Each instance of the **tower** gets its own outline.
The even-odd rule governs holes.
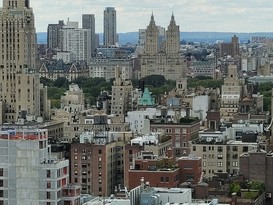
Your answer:
[[[96,48],[96,42],[95,25],[95,18],[94,14],[83,14],[82,17],[82,28],[84,29],[88,29],[90,30],[90,34],[91,38],[90,36],[91,41],[90,39],[91,45],[90,45],[91,47],[91,51],[93,54]]]
[[[157,54],[158,50],[159,32],[158,27],[157,27],[154,19],[154,15],[152,13],[151,17],[150,22],[146,30],[145,50],[145,54]]]
[[[117,25],[116,18],[116,11],[114,7],[106,7],[104,11],[104,41],[103,39],[104,46],[112,46],[118,43],[117,31],[116,29]]]
[[[180,49],[180,33],[179,26],[177,26],[174,17],[174,15],[172,14],[170,23],[168,27],[168,29],[166,33],[166,53],[172,54],[177,53],[179,53]]]
[[[56,49],[57,48],[62,49],[62,38],[61,31],[64,25],[64,21],[59,21],[59,23],[57,24],[49,24],[47,30],[47,47],[52,49]]]
[[[26,115],[31,115],[40,116],[40,106],[39,75],[36,71],[35,63],[36,53],[36,33],[34,25],[34,15],[32,10],[29,6],[29,0],[3,0],[3,6],[0,17],[0,40],[1,44],[0,55],[0,80],[1,78],[0,87],[1,92],[0,99],[3,113],[1,117],[2,121],[0,122],[16,122],[18,118],[24,117]]]

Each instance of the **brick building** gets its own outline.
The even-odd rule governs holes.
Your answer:
[[[263,150],[258,149],[251,152],[242,154],[240,157],[240,174],[242,174],[246,179],[250,180],[254,180],[262,182],[265,184],[266,200],[266,204],[273,204],[272,193],[273,195],[273,185],[272,181],[273,175],[273,154],[270,152],[268,153]]]
[[[200,129],[200,124],[199,120],[192,120],[191,122],[187,123],[176,123],[170,122],[166,123],[156,120],[151,120],[150,126],[150,130],[153,132],[164,132],[166,136],[170,136],[172,140],[172,145],[174,154],[176,157],[187,156],[190,152],[190,150],[189,141],[193,139],[198,137],[198,133]]]
[[[158,158],[158,156],[153,154],[153,152],[142,152],[140,155],[133,159],[133,165],[129,171],[129,189],[132,189],[138,186],[139,180],[143,177],[148,180],[151,186],[158,187],[166,187],[168,188],[179,187],[180,184],[184,182],[190,182],[193,184],[200,182],[202,178],[202,173],[201,158],[197,157],[196,158],[186,157],[182,157],[176,160],[173,156],[173,153],[171,149],[168,149],[166,157]]]

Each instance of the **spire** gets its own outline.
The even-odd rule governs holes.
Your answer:
[[[172,13],[171,18],[169,26],[173,26],[171,27],[176,26],[175,18],[173,12]]]
[[[151,27],[156,26],[154,18],[153,11],[151,17],[151,18],[149,26]]]

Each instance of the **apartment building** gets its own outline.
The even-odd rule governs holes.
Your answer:
[[[223,132],[217,131],[213,132],[207,131],[203,131],[199,133],[199,138],[190,142],[190,152],[192,156],[197,156],[202,158],[202,168],[204,172],[204,178],[210,179],[217,173],[239,174],[239,170],[240,166],[239,161],[239,157],[242,153],[246,153],[257,148],[257,135],[253,133],[244,133],[245,137],[240,140],[236,140],[231,130],[231,129]]]
[[[189,141],[193,139],[198,137],[198,133],[200,129],[200,121],[198,120],[191,120],[187,122],[165,122],[160,119],[154,119],[156,120],[151,120],[150,125],[150,130],[153,132],[161,132],[165,133],[166,136],[170,136],[172,140],[172,145],[174,154],[176,157],[187,156],[190,154],[190,146]]]
[[[24,129],[9,126],[11,127],[1,127],[0,136],[0,186],[0,204],[6,205],[11,204],[18,205],[41,204],[52,204],[57,205],[68,201],[75,205],[80,205],[80,198],[79,194],[75,194],[73,199],[69,197],[63,202],[62,195],[63,189],[69,185],[69,160],[64,160],[54,159],[51,154],[51,148],[48,144],[48,134],[46,129],[38,129],[32,128]],[[75,185],[75,190],[80,190],[80,187]]]
[[[160,30],[155,22],[154,16],[152,14],[150,22],[146,30],[146,37],[145,42],[144,53],[139,56],[140,59],[141,77],[144,77],[150,75],[163,75],[167,79],[176,80],[186,76],[186,64],[184,59],[180,53],[180,35],[179,26],[177,26],[173,14],[171,17],[170,23],[166,32],[166,38],[162,40],[160,34]]]
[[[108,58],[97,57],[96,58],[92,58],[91,61],[89,68],[89,76],[93,78],[97,77],[101,78],[105,78],[107,82],[108,81],[113,78],[115,77],[116,67],[119,67],[121,70],[121,76],[123,80],[127,80],[132,79],[133,72],[133,68],[132,61],[129,59]]]

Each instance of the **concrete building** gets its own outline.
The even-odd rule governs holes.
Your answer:
[[[60,20],[59,20],[58,24],[49,24],[47,30],[47,48],[56,49],[61,49],[62,47],[62,36],[61,31],[64,25],[64,21]]]
[[[75,84],[71,84],[70,86],[69,84],[69,89],[65,94],[64,96],[61,96],[61,109],[63,109],[67,112],[72,113],[78,113],[82,111],[84,111],[85,105],[84,99],[84,95],[83,90],[79,88],[79,86]]]
[[[101,78],[105,78],[107,82],[108,81],[113,78],[115,77],[115,73],[116,67],[120,67],[121,71],[121,76],[123,80],[133,79],[132,78],[133,72],[133,68],[132,61],[129,59],[120,59],[116,58],[112,59],[107,58],[95,57],[97,58],[92,58],[89,68],[89,76],[93,78],[97,77]]]
[[[74,61],[85,61],[89,63],[91,58],[91,30],[89,29],[83,29],[79,28],[78,23],[79,22],[69,22],[68,20],[67,25],[63,26],[62,32],[63,40],[63,46],[61,51],[71,52],[71,60]]]
[[[146,36],[144,53],[139,56],[140,59],[141,77],[144,77],[150,75],[163,75],[166,79],[170,79],[174,80],[179,79],[186,76],[186,65],[183,58],[180,53],[180,33],[179,26],[177,26],[175,22],[174,15],[172,15],[170,23],[166,32],[166,38],[162,40],[161,39],[160,31],[156,25],[153,14],[150,21],[150,22],[146,30]]]
[[[227,121],[228,121],[233,118],[234,114],[238,113],[240,105],[240,101],[242,97],[243,92],[243,88],[241,83],[238,77],[238,73],[237,66],[235,65],[230,65],[228,68],[228,75],[224,80],[224,85],[222,85],[221,97],[221,101],[220,110],[221,118]]]
[[[3,7],[1,10],[0,20],[2,27],[0,34],[0,40],[2,47],[0,54],[1,69],[0,76],[1,80],[0,85],[1,94],[0,97],[2,114],[1,114],[0,119],[1,123],[6,122],[10,123],[15,122],[26,114],[36,116],[41,116],[40,107],[40,86],[39,75],[36,71],[35,60],[36,62],[36,33],[34,25],[34,15],[28,1],[19,0],[15,1],[3,0]]]
[[[103,45],[106,47],[113,46],[117,44],[118,42],[117,28],[116,11],[114,7],[106,7],[104,11],[104,34]]]
[[[50,203],[55,205],[66,202],[77,205],[79,204],[80,198],[79,194],[73,195],[73,198],[68,195],[64,202],[62,198],[62,191],[69,183],[69,164],[68,160],[61,160],[53,159],[51,155],[51,149],[48,143],[48,139],[47,130],[43,129],[20,129],[8,127],[3,127],[0,133],[0,144],[1,148],[0,155],[0,198],[0,204],[6,205],[7,204],[22,205],[37,204],[41,205]],[[75,188],[80,190],[80,187]]]
[[[201,76],[205,76],[212,77],[213,79],[215,78],[216,62],[216,58],[212,58],[204,61],[193,61],[192,63],[192,67],[191,69],[193,77]]]
[[[238,174],[240,165],[239,162],[239,157],[242,153],[246,153],[257,148],[257,135],[253,135],[253,139],[250,132],[243,131],[230,128],[229,130],[223,132],[217,131],[213,132],[205,131],[199,133],[199,139],[193,140],[190,144],[190,152],[192,156],[202,157],[202,168],[204,172],[204,178],[210,179],[217,173]]]
[[[91,48],[91,54],[94,54],[96,47],[97,49],[96,41],[95,24],[95,18],[94,14],[83,14],[82,17],[82,28],[85,29],[89,29],[90,31],[90,45],[89,45]]]
[[[112,115],[113,114],[120,115],[125,115],[130,109],[131,104],[130,101],[130,97],[132,90],[133,92],[133,87],[131,81],[129,80],[123,80],[122,77],[121,69],[120,67],[116,67],[115,74],[115,79],[112,88],[111,110]]]

